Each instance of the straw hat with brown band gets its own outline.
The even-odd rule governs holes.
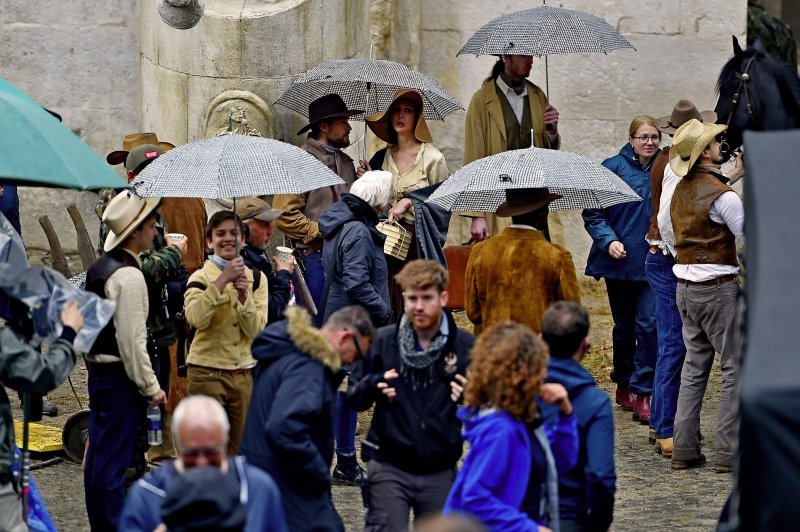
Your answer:
[[[414,103],[418,116],[414,134],[416,139],[421,142],[428,143],[432,143],[432,137],[424,118],[423,113],[423,100],[420,94],[410,89],[401,89],[396,92],[392,101],[385,110],[367,117],[365,120],[368,126],[377,137],[387,143],[391,143],[389,135],[389,122],[391,118],[388,114],[393,105],[399,100],[409,100]]]

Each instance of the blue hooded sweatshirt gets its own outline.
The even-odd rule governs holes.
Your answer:
[[[470,444],[470,450],[455,480],[443,510],[445,514],[459,512],[471,514],[491,530],[501,532],[538,531],[539,524],[520,509],[527,487],[531,470],[531,442],[525,423],[514,419],[506,412],[488,408],[477,412],[466,406],[459,411],[458,416],[464,423],[464,437]],[[554,456],[570,454],[567,450],[561,448],[573,446],[576,429],[574,416],[558,416],[554,427],[545,426]]]
[[[629,142],[620,150],[619,154],[603,161],[602,165],[614,172],[642,198],[641,202],[631,202],[614,205],[605,209],[585,209],[582,214],[586,230],[594,241],[589,253],[585,273],[598,279],[602,277],[611,279],[641,281],[645,281],[644,265],[649,246],[645,239],[647,233],[652,212],[649,175],[653,159],[643,167]],[[616,240],[622,242],[627,253],[626,257],[618,260],[611,257],[608,253],[609,245]]]
[[[549,361],[547,381],[562,384],[567,390],[577,418],[580,441],[577,466],[568,471],[559,471],[559,497],[560,519],[577,520],[585,523],[588,530],[606,531],[612,521],[616,478],[614,458],[614,423],[612,409],[608,395],[597,387],[594,379],[586,369],[571,358],[563,359],[551,357]],[[541,411],[545,422],[552,421],[559,413],[553,405],[543,405]]]

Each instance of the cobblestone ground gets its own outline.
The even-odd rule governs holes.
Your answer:
[[[669,461],[656,454],[647,441],[647,428],[632,421],[629,413],[615,407],[616,429],[616,457],[618,478],[614,530],[712,530],[732,484],[732,475],[715,474],[710,465],[713,461],[714,431],[720,387],[719,370],[715,367],[706,395],[702,416],[702,427],[708,466],[688,471],[672,471]],[[34,475],[53,519],[60,530],[88,530],[84,504],[82,473],[78,465],[66,461],[56,465],[35,471]],[[613,384],[609,382],[611,321],[602,285],[585,283],[583,287],[584,304],[589,307],[592,317],[592,350],[585,363],[607,393],[613,394]],[[359,488],[333,486],[334,502],[348,530],[360,530],[363,524],[363,510]],[[60,412],[57,418],[45,418],[45,423],[60,428],[69,416],[80,409],[67,382],[48,396],[59,406]],[[85,368],[79,366],[73,371],[72,380],[84,407],[88,405]],[[363,433],[369,421],[368,414],[363,414],[358,432]],[[15,413],[20,412],[15,394],[11,393]]]

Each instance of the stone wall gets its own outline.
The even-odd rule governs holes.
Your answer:
[[[104,157],[108,152],[121,147],[122,135],[139,129],[137,86],[138,74],[137,50],[138,14],[135,3],[130,0],[65,0],[44,3],[27,0],[1,0],[0,5],[0,75],[45,106],[62,115],[63,122]],[[92,238],[97,239],[97,218],[94,214],[95,193],[26,187],[20,190],[23,232],[24,240],[29,247],[47,247],[47,241],[37,221],[40,216],[48,214],[59,233],[62,244],[67,248],[76,249],[75,234],[65,208],[73,201],[81,208]]]
[[[493,58],[454,55],[473,32],[490,19],[525,6],[511,0],[206,0],[206,15],[196,27],[181,32],[162,23],[152,0],[135,3],[130,0],[62,0],[42,9],[40,3],[21,0],[1,0],[0,5],[0,75],[64,117],[64,121],[102,156],[119,147],[124,133],[149,129],[177,145],[203,137],[208,103],[226,89],[247,90],[264,99],[273,114],[276,137],[298,144],[303,140],[294,134],[304,122],[298,114],[271,105],[296,75],[326,59],[368,55],[371,40],[373,57],[400,60],[436,78],[466,106],[492,66]],[[658,116],[667,114],[676,100],[686,96],[703,108],[713,107],[715,75],[731,53],[730,35],[745,36],[746,0],[642,0],[635,2],[604,0],[567,0],[550,5],[588,11],[607,20],[628,38],[639,51],[619,50],[607,55],[563,55],[549,58],[549,84],[552,103],[560,109],[563,147],[599,161],[616,153],[626,140],[626,127],[632,117],[643,112]],[[24,235],[29,246],[47,246],[36,218],[49,213],[67,249],[76,246],[65,205],[77,200],[95,237],[94,194],[30,189],[22,191]],[[431,123],[435,144],[443,150],[452,171],[461,167],[464,113],[456,113],[444,123]],[[589,241],[576,214],[563,215],[564,238],[581,270]],[[543,61],[536,61],[532,80],[544,86]]]
[[[547,3],[553,6],[589,12],[606,20],[629,40],[637,50],[617,50],[607,55],[597,54],[558,55],[548,58],[550,100],[560,111],[559,129],[563,139],[562,148],[599,161],[617,153],[627,140],[627,129],[631,119],[638,114],[667,115],[678,98],[689,98],[703,109],[713,109],[716,97],[714,87],[719,70],[732,54],[731,35],[744,39],[746,24],[746,0],[645,0],[634,2],[603,0],[569,0]],[[398,31],[382,38],[376,47],[389,59],[405,60],[436,79],[467,107],[471,97],[488,75],[495,59],[491,57],[455,56],[459,49],[480,26],[501,14],[525,8],[517,1],[442,0],[434,2],[418,0],[373,0],[373,14],[389,13],[398,18],[406,11],[412,13],[406,22],[391,21],[390,25],[375,16],[372,24]],[[463,154],[463,124],[465,113],[461,112],[448,117],[446,123],[430,123],[435,144],[444,152],[451,172],[460,167]],[[577,269],[582,272],[590,242],[577,212],[561,216],[566,244],[572,250]],[[544,60],[535,60],[531,80],[544,88]],[[419,39],[419,54],[409,53],[408,36]],[[406,27],[416,21],[420,24],[410,29]]]

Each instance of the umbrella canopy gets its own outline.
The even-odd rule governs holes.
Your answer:
[[[427,120],[442,120],[451,113],[463,109],[460,103],[433,79],[403,64],[392,61],[363,58],[327,61],[306,72],[293,82],[287,90],[276,102],[308,118],[309,103],[328,94],[339,94],[350,109],[364,109],[367,116],[385,109],[391,102],[396,91],[403,88],[412,89],[420,93],[424,101],[424,115]]]
[[[542,6],[512,13],[496,18],[479,29],[467,42],[457,54],[492,55],[503,55],[508,54],[519,55],[542,56],[565,53],[594,52],[607,53],[618,48],[634,48],[631,44],[603,19],[583,12],[560,8]]]
[[[477,211],[484,212],[495,212],[502,202],[506,201],[506,190],[522,188],[548,188],[550,192],[564,196],[550,204],[550,210],[574,210],[588,208],[604,208],[615,204],[642,200],[619,176],[602,166],[580,155],[569,152],[537,148],[529,148],[504,152],[475,161],[462,168],[445,181],[427,200],[453,212]]]
[[[288,194],[299,194],[322,187],[343,184],[343,180],[313,156],[300,148],[277,140],[251,136],[227,134],[178,147],[163,154],[145,168],[134,183],[137,194],[143,197],[236,198],[257,195]]]
[[[45,109],[5,80],[0,77],[0,139],[0,179],[4,182],[27,186],[45,186],[89,190],[104,188],[126,188],[127,184],[97,153]]]

